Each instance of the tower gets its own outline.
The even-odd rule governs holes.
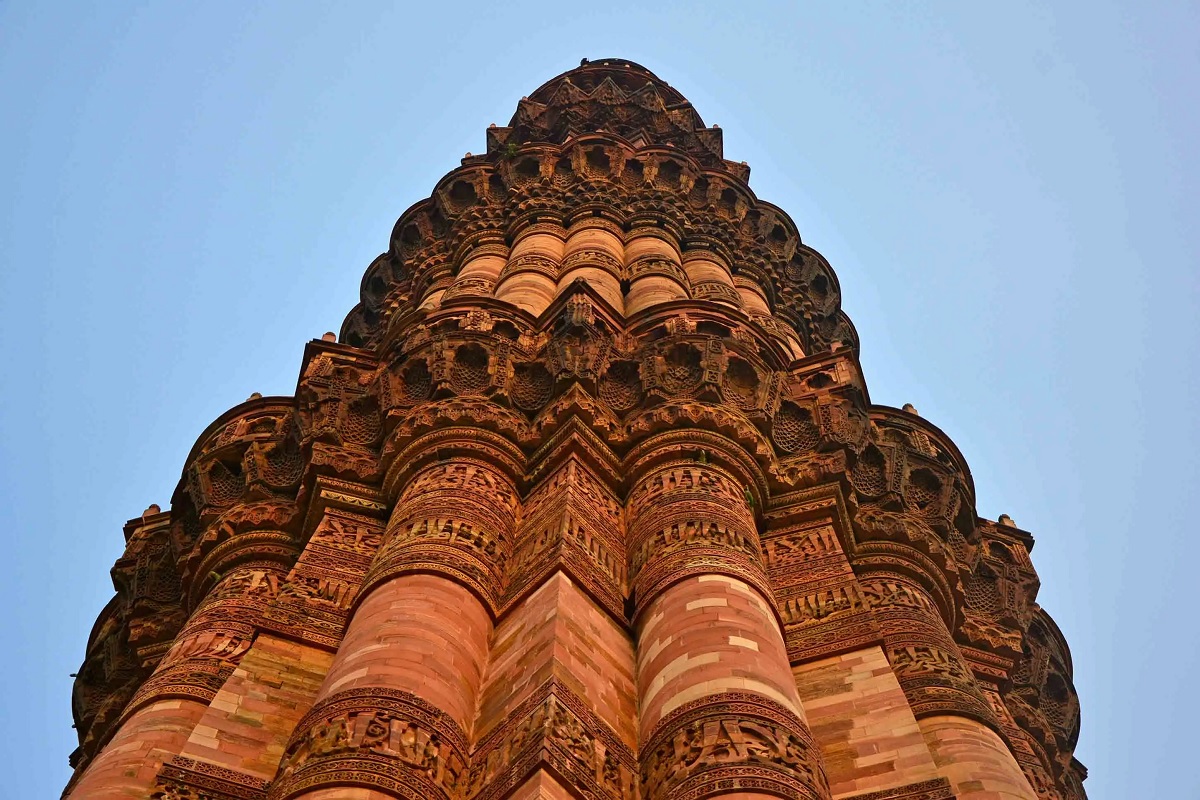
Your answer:
[[[784,213],[748,189],[749,167],[724,159],[721,138],[677,91],[636,63],[588,61],[523,97],[508,127],[488,128],[486,154],[470,155],[396,223],[387,251],[370,265],[342,332],[307,344],[295,397],[253,397],[210,424],[189,454],[169,512],[153,506],[125,527],[126,551],[112,571],[117,594],[96,620],[72,701],[80,740],[66,797],[242,800],[803,798],[807,800],[1082,799],[1085,770],[1072,756],[1080,721],[1064,637],[1037,603],[1031,536],[1005,517],[994,523],[976,516],[970,471],[953,441],[913,410],[871,405],[835,274]]]

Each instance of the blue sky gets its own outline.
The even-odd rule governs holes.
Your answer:
[[[215,416],[252,393],[291,394],[305,341],[338,328],[370,260],[385,248],[392,223],[468,151],[482,151],[486,125],[507,122],[520,97],[585,57],[627,57],[659,73],[725,132],[726,157],[751,163],[753,190],[792,214],[804,239],[832,262],[858,330],[872,400],[894,406],[910,402],[956,441],[972,466],[981,515],[1008,513],[1035,535],[1042,602],[1071,642],[1084,718],[1078,757],[1091,768],[1090,798],[1200,797],[1191,759],[1200,704],[1193,686],[1200,648],[1188,587],[1200,550],[1187,513],[1197,493],[1198,278],[1200,171],[1194,149],[1200,138],[1200,6],[1151,2],[973,3],[261,3],[7,2],[0,4],[0,332],[7,343],[0,431],[0,510],[7,563],[0,712],[21,744],[4,749],[0,769],[11,797],[55,797],[68,776],[70,685],[94,617],[112,593],[107,570],[122,548],[121,525],[154,501],[166,507],[192,441]]]

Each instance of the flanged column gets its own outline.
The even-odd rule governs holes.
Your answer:
[[[499,299],[517,306],[536,316],[541,314],[552,302],[557,292],[557,285],[564,249],[565,231],[558,223],[538,222],[527,227],[518,234],[510,252],[508,262],[499,274],[495,286],[495,296]]]
[[[914,713],[939,773],[950,781],[959,799],[1035,800],[1036,795],[998,731],[998,723],[949,631],[932,594],[917,580],[898,570],[874,568],[858,577],[867,603],[871,607],[883,635],[885,652]]]
[[[179,633],[169,651],[129,703],[113,737],[96,756],[68,797],[90,800],[148,797],[164,759],[180,753],[209,704],[252,643],[262,614],[287,574],[287,563],[295,557],[294,546],[286,533],[258,531],[239,535],[225,551],[215,551],[206,580],[212,586]],[[226,567],[255,548],[276,552],[282,558],[248,560]]]
[[[743,481],[719,465],[676,457],[636,473],[627,506],[636,614],[642,796],[645,800],[709,796],[825,798],[829,797],[819,753],[805,722],[762,563],[758,537]]]
[[[457,456],[419,469],[399,496],[380,549],[370,567],[342,644],[311,711],[297,725],[270,793],[271,798],[402,797],[423,800],[458,797],[466,782],[470,732],[476,709],[504,562],[510,550],[519,497],[511,479],[485,460]]]

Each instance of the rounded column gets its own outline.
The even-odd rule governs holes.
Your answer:
[[[735,287],[729,267],[712,251],[701,249],[683,251],[682,258],[683,266],[692,287],[694,297],[720,303],[740,310],[744,304],[740,294]]]
[[[951,636],[932,594],[916,578],[890,569],[859,575],[864,596],[881,630],[888,659],[916,717],[939,773],[951,782],[958,798],[965,800],[1035,800],[1036,795],[1008,747],[997,731],[999,726],[970,669]]]
[[[746,312],[752,315],[768,316],[772,313],[762,287],[753,280],[742,276],[737,276],[732,279],[735,288],[742,301],[742,305]]]
[[[508,250],[503,244],[493,243],[485,243],[473,249],[465,259],[453,282],[440,299],[444,303],[457,297],[470,297],[491,296],[497,280],[506,263]]]
[[[275,597],[289,567],[275,560],[251,560],[227,567],[238,555],[232,551],[224,560],[219,548],[207,562],[206,583],[212,586],[187,621],[157,668],[132,697],[112,739],[101,749],[67,796],[84,800],[108,800],[149,797],[157,775],[165,760],[180,753],[212,700],[253,642],[257,623],[269,602]],[[251,545],[275,550],[294,559],[295,552],[289,536],[281,532],[255,532],[242,535],[229,544],[239,549]]]
[[[486,461],[455,456],[419,469],[400,494],[379,551],[370,567],[345,636],[311,711],[297,724],[270,793],[270,798],[401,797],[423,800],[457,797],[466,785],[470,735],[486,662],[500,575],[511,547],[519,498],[511,479]]]
[[[535,223],[521,232],[512,246],[507,263],[499,275],[495,288],[495,297],[538,316],[550,305],[557,293],[557,283],[564,250],[565,231],[557,223]]]
[[[658,227],[648,228],[636,228],[629,233],[625,247],[625,263],[629,286],[625,299],[625,312],[627,316],[655,305],[689,297],[689,279],[681,264],[678,244],[668,232]]]
[[[720,466],[680,460],[661,463],[636,474],[628,504],[632,578],[636,603],[637,678],[640,718],[642,797],[647,800],[692,796],[829,798],[819,752],[806,725],[762,563],[757,531],[742,480]]]
[[[577,278],[583,280],[593,287],[617,312],[624,313],[625,304],[621,281],[624,246],[619,225],[599,217],[585,217],[571,226],[565,246],[562,266],[556,289],[560,292]]]

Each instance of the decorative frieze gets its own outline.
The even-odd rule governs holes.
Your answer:
[[[299,722],[281,761],[279,771],[268,796],[271,800],[286,800],[311,787],[333,785],[372,787],[409,800],[460,797],[467,778],[468,738],[451,718],[411,693],[393,689],[371,688],[342,691],[323,700]]]
[[[829,795],[818,750],[806,728],[792,710],[756,694],[729,692],[684,704],[660,721],[641,749],[641,797],[645,800],[695,800],[731,791],[762,792],[780,796],[821,800]]]

